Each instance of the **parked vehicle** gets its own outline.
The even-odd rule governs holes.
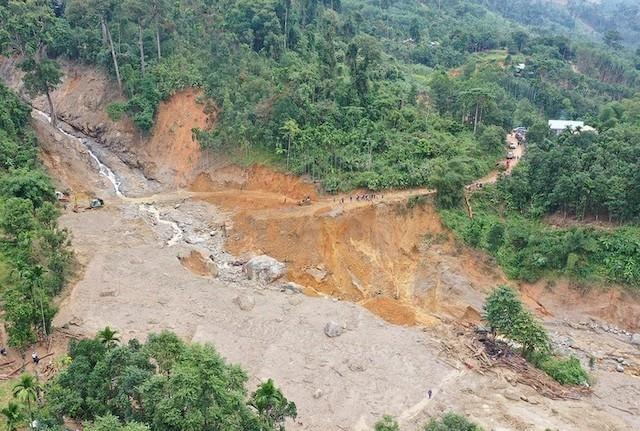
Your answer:
[[[507,154],[507,159],[511,159],[510,160],[515,158],[515,155],[513,151],[509,151]]]
[[[512,142],[509,146],[510,149],[515,149],[517,148],[517,144],[513,143]]]

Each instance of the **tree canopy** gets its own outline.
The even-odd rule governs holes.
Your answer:
[[[147,429],[171,431],[178,429],[188,431],[216,430],[276,431],[283,430],[286,418],[296,418],[296,405],[286,398],[270,379],[262,383],[250,397],[246,389],[247,375],[241,368],[227,363],[212,346],[183,343],[174,333],[151,334],[147,342],[142,344],[135,339],[121,345],[111,335],[107,344],[105,334],[113,334],[113,330],[107,327],[93,339],[74,341],[69,347],[70,364],[49,383],[45,392],[45,407],[38,412],[46,420],[60,423],[63,417],[92,422],[88,429],[97,431],[104,430],[142,431]]]

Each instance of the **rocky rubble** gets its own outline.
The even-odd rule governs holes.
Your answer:
[[[286,272],[286,265],[271,257],[266,255],[262,255],[251,258],[243,267],[243,269],[249,280],[257,280],[266,283],[270,283],[284,276]]]

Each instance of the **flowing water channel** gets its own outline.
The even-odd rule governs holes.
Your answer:
[[[57,130],[66,136],[81,143],[91,157],[98,166],[99,174],[106,178],[112,185],[115,193],[120,198],[125,199],[128,197],[121,191],[122,182],[116,175],[110,167],[103,163],[92,149],[91,146],[95,141],[90,137],[82,133],[72,126],[59,120],[58,123],[65,124],[69,129],[73,130],[75,134],[70,133],[57,125]],[[161,224],[170,226],[173,231],[173,236],[165,243],[169,246],[175,245],[183,239],[183,233],[178,224],[173,221],[163,219],[158,208],[151,204],[143,204],[138,207],[140,211],[146,212],[152,216],[156,224]],[[51,116],[43,111],[33,108],[33,112],[51,124]]]

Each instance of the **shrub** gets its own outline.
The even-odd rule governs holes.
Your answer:
[[[123,117],[126,112],[127,104],[121,102],[111,103],[108,107],[107,105],[106,111],[109,117],[113,121],[119,121]]]
[[[396,420],[392,417],[386,414],[383,418],[374,425],[374,431],[399,431],[400,429],[398,424]]]
[[[540,355],[540,357],[534,359],[535,365],[561,384],[566,385],[584,385],[590,381],[589,375],[582,366],[578,358],[572,356],[566,359],[558,358],[546,355]]]
[[[424,431],[482,431],[481,427],[471,422],[465,417],[452,412],[449,412],[439,420],[433,419],[425,426]]]
[[[408,209],[412,209],[416,207],[424,205],[426,201],[426,199],[424,196],[416,195],[408,198],[407,203],[406,205]]]

